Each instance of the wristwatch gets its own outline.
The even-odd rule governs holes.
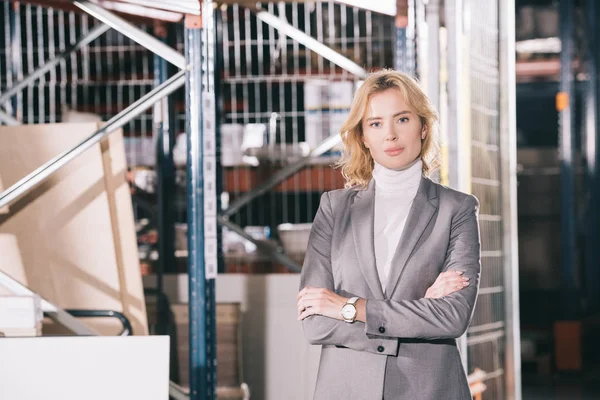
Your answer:
[[[357,315],[357,309],[355,304],[359,299],[359,297],[352,297],[345,303],[341,310],[341,315],[345,322],[351,323],[355,322]]]

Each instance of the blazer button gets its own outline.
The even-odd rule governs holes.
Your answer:
[[[379,327],[379,332],[383,334],[384,332],[385,334],[386,329],[383,327]]]
[[[385,348],[382,346],[378,346],[377,351],[381,353],[384,352]]]

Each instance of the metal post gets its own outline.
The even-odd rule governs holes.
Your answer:
[[[7,64],[6,67],[6,82],[10,85],[13,78],[19,79],[19,72],[22,71],[21,66],[21,48],[20,25],[20,19],[16,15],[20,7],[18,3],[8,4],[5,8],[5,23],[7,27],[7,32],[10,36],[10,46],[7,42],[5,46]],[[21,125],[20,121],[13,117],[10,113],[18,114],[18,108],[16,102],[8,103],[5,101],[0,103],[0,107],[7,106],[7,113],[0,108],[0,121],[8,125]],[[18,34],[16,24],[19,23]]]
[[[172,98],[164,98],[155,104],[154,109],[156,148],[156,167],[158,184],[157,193],[158,251],[159,256],[156,273],[156,289],[159,293],[163,293],[163,273],[173,269],[174,263],[174,216],[173,199],[175,176],[172,150],[174,145],[173,130],[169,123],[174,122],[171,118]],[[159,86],[169,78],[167,61],[155,54],[154,59],[154,75],[155,85]],[[158,301],[156,327],[157,334],[167,334],[166,321],[168,310],[164,310],[164,303]],[[162,41],[166,43],[167,39],[167,26],[155,21],[154,29],[155,35]]]
[[[89,149],[102,140],[112,132],[121,127],[138,116],[160,99],[170,94],[184,84],[185,80],[184,77],[185,71],[181,71],[166,82],[139,99],[120,113],[108,121],[96,132],[73,148],[65,151],[56,156],[10,187],[0,194],[0,209],[11,204],[27,193],[69,162]]]
[[[415,71],[414,74],[419,80],[421,86],[426,93],[428,93],[430,84],[428,80],[429,76],[429,69],[434,67],[434,65],[429,63],[428,57],[429,39],[426,20],[426,0],[414,0],[412,4],[413,9],[411,13],[409,4],[409,15],[413,16],[414,24],[413,22],[414,35],[413,44],[412,48],[414,52]]]
[[[395,52],[394,59],[394,69],[404,72],[412,76],[416,75],[415,16],[415,0],[397,0],[396,28]]]
[[[11,47],[12,75],[17,80],[21,79],[23,70],[22,65],[22,53],[21,30],[21,21],[20,4],[15,2],[11,6],[10,14],[11,18],[10,24],[11,42]],[[23,119],[19,114],[23,108],[18,106],[17,99],[13,99],[11,106],[13,110],[13,113],[17,119]],[[4,101],[0,100],[0,105],[9,99],[4,99]]]
[[[560,32],[562,47],[560,58],[561,62],[560,85],[560,91],[556,97],[556,104],[559,115],[559,145],[561,180],[561,229],[562,251],[562,286],[561,300],[563,319],[570,320],[577,318],[577,298],[575,276],[576,262],[574,184],[575,177],[574,168],[574,155],[575,141],[573,125],[574,121],[572,110],[574,105],[573,76],[571,65],[573,58],[573,5],[571,0],[562,0],[559,5],[560,27]]]
[[[463,0],[446,0],[445,5],[445,23],[447,31],[447,125],[448,166],[448,182],[451,187],[463,191],[468,192],[470,188],[468,183],[471,159],[465,145],[462,118],[464,99],[461,85],[463,73],[462,68],[463,53],[462,49],[463,41]],[[458,339],[464,369],[468,372],[468,362],[467,353],[468,349],[467,334]]]
[[[223,193],[223,181],[224,175],[220,156],[222,153],[221,129],[222,113],[222,85],[221,74],[215,72],[213,81],[215,105],[214,109],[215,121],[215,144],[217,151],[215,160],[216,180],[216,193],[219,194]],[[214,30],[213,34],[214,44],[214,65],[215,71],[223,71],[224,64],[223,61],[223,54],[216,49],[223,49],[223,28],[228,29],[228,26],[224,26],[219,16],[222,11],[215,8],[213,12]],[[222,224],[217,225],[217,237],[218,261],[217,272],[222,273],[226,272],[225,258],[223,256],[223,233]],[[222,209],[221,195],[216,195],[216,206],[219,213]],[[219,219],[217,215],[217,223],[219,223]]]
[[[505,329],[506,346],[505,353],[505,394],[507,400],[521,400],[521,358],[520,335],[519,282],[518,233],[517,198],[517,159],[516,126],[515,21],[515,0],[500,0],[498,5],[499,19],[500,110],[500,160],[502,192],[502,234],[504,255],[503,260],[506,320]]]
[[[428,76],[427,80],[428,88],[427,94],[438,111],[440,106],[440,42],[439,38],[440,30],[440,0],[429,0],[426,6],[426,20],[428,33],[427,34],[428,41],[427,52],[427,70]]]
[[[445,2],[445,22],[447,30],[447,43],[448,81],[447,86],[448,98],[447,121],[448,151],[449,165],[452,167],[448,170],[450,187],[460,190],[465,190],[468,186],[466,181],[465,166],[465,162],[471,162],[464,157],[462,145],[463,141],[463,127],[461,110],[464,102],[461,85],[463,52],[462,51],[463,40],[462,29],[462,23],[463,0],[449,0]]]
[[[174,141],[173,128],[171,124],[176,122],[171,120],[172,98],[164,98],[155,104],[154,113],[157,147],[156,167],[158,182],[158,227],[159,269],[157,273],[157,290],[162,291],[162,273],[166,272],[174,265],[174,210],[172,206],[175,177],[174,170],[173,151]],[[169,78],[168,63],[162,57],[154,56],[154,77],[156,87]],[[167,43],[167,26],[155,22],[155,34],[163,42]]]
[[[598,81],[600,72],[600,27],[596,24],[600,19],[600,7],[596,3],[594,14],[588,16],[594,19],[591,22],[595,27],[594,35],[592,39],[595,44],[593,55],[596,69],[595,72],[595,93],[596,107],[595,111],[596,119],[596,127],[594,139],[594,154],[593,158],[594,162],[594,176],[592,197],[592,205],[597,206],[600,202],[600,85]],[[596,213],[593,222],[595,229],[593,236],[594,242],[589,244],[595,249],[594,261],[596,260],[593,266],[590,263],[590,268],[595,268],[597,271],[600,267],[600,256],[598,248],[600,244],[600,236],[598,232],[600,221],[600,212],[596,209]],[[597,298],[595,303],[600,309],[600,288],[594,293]],[[596,272],[597,285],[600,285],[600,273]],[[593,0],[589,2],[595,4]]]
[[[211,37],[209,30],[212,26],[212,1],[203,1],[202,10],[211,10],[200,17],[188,15],[185,20],[185,47],[186,61],[189,66],[186,82],[187,132],[188,140],[187,179],[188,263],[189,285],[190,344],[190,394],[192,400],[216,399],[216,342],[214,281],[217,269],[216,256],[216,180],[214,180],[216,155],[214,125],[214,89],[210,86],[211,76],[214,71],[211,66],[210,48],[213,43],[207,42]],[[210,245],[214,245],[214,260],[212,258]],[[214,244],[211,236],[214,229]]]
[[[600,126],[598,119],[598,73],[597,54],[600,29],[596,25],[597,17],[600,10],[595,0],[586,0],[586,6],[587,23],[586,36],[588,42],[587,51],[587,62],[589,79],[586,91],[585,110],[585,139],[584,150],[586,166],[586,187],[587,207],[585,252],[586,256],[586,287],[587,309],[588,313],[598,312],[600,307],[600,261],[598,251],[598,225],[599,221],[597,208],[598,204],[598,186],[600,182],[598,178],[598,143],[597,130]]]

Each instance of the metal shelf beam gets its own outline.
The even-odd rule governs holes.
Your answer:
[[[257,19],[278,30],[280,34],[286,35],[326,59],[360,78],[366,78],[367,74],[366,70],[348,58],[339,53],[333,49],[318,41],[304,32],[289,24],[283,15],[277,16],[266,11],[258,9],[253,9],[256,13]]]
[[[76,1],[72,3],[85,12],[103,22],[144,47],[181,69],[186,68],[185,57],[175,50],[149,34],[122,18],[89,1]]]

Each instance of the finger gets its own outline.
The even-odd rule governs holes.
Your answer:
[[[464,283],[469,281],[469,279],[458,276],[455,276],[451,278],[448,278],[447,283],[448,283],[453,286],[458,285],[463,285]]]
[[[308,317],[309,316],[317,314],[316,311],[310,308],[307,308],[302,312],[298,318],[298,320],[302,320]]]
[[[305,300],[304,298],[300,300],[297,303],[297,308],[300,310],[304,310],[306,307]]]
[[[307,286],[303,288],[298,294],[298,298],[304,295],[309,292],[312,288],[313,287]]]
[[[304,308],[306,307],[298,307],[297,314],[298,316],[303,315],[301,314],[307,310],[311,309],[310,307]]]
[[[458,277],[449,281],[452,285],[460,285],[465,286],[465,284],[468,285],[469,281],[469,279],[467,278]]]
[[[300,301],[302,302],[298,302],[297,308],[299,316],[303,311],[304,311],[314,306],[314,304],[307,303],[306,301]]]
[[[318,299],[304,299],[300,305],[303,308],[309,308],[320,309],[322,305],[320,300]]]

